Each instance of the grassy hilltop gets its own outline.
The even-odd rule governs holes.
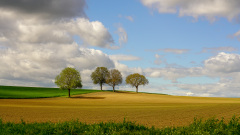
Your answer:
[[[58,88],[52,88],[34,87],[28,87],[10,86],[0,86],[0,100],[1,98],[8,99],[16,99],[33,98],[42,98],[59,97],[64,97],[68,95],[68,91],[66,90],[61,90]],[[74,89],[72,90],[71,91],[71,95],[83,94],[95,92],[100,92],[99,90],[95,90],[79,89]]]

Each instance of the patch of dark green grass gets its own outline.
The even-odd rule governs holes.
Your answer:
[[[5,99],[19,99],[36,98],[44,98],[57,97],[68,96],[68,91],[66,90],[62,90],[58,88],[52,88],[34,87],[29,87],[11,86],[0,86],[0,98]],[[83,94],[95,92],[101,92],[98,90],[80,89],[72,89],[71,91],[71,95]]]
[[[224,119],[220,120],[213,118],[203,121],[200,119],[195,119],[193,123],[188,126],[180,127],[170,127],[159,129],[153,127],[151,128],[136,124],[133,122],[128,121],[124,121],[120,123],[109,122],[105,123],[92,124],[88,124],[82,123],[78,121],[72,121],[60,123],[49,123],[51,122],[43,123],[25,123],[23,120],[21,123],[17,124],[12,123],[8,122],[9,123],[4,123],[0,119],[0,131],[1,135],[22,134],[45,134],[52,134],[65,135],[69,134],[74,135],[82,134],[87,135],[103,135],[107,134],[124,135],[134,134],[135,135],[231,135],[236,135],[240,134],[240,123],[239,118],[234,117],[228,122],[224,122]]]

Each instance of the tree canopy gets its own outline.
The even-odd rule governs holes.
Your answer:
[[[147,85],[149,82],[145,77],[144,75],[141,75],[137,73],[133,73],[135,74],[131,74],[127,76],[125,82],[126,80],[126,84],[130,84],[132,87],[136,87],[136,91],[138,94],[138,86],[141,85]]]
[[[113,69],[109,71],[109,75],[107,79],[107,84],[113,87],[113,91],[115,92],[115,86],[122,83],[122,76],[120,72],[120,71],[117,70],[117,69]]]
[[[68,67],[64,69],[63,69],[60,74],[56,76],[55,80],[55,84],[62,89],[67,89],[68,91],[68,97],[70,97],[70,91],[71,89],[80,88],[82,87],[81,78],[80,73],[74,68]]]
[[[93,73],[92,71],[91,78],[92,79],[94,84],[99,84],[102,91],[102,86],[105,82],[106,84],[107,77],[109,76],[109,72],[107,68],[105,67],[97,67]]]

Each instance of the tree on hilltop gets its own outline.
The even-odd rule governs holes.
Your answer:
[[[105,67],[97,67],[93,73],[92,71],[91,78],[94,84],[99,84],[102,91],[102,86],[105,82],[106,84],[107,77],[109,76],[109,72],[107,68]]]
[[[138,86],[141,85],[147,85],[149,82],[145,77],[144,75],[141,75],[137,73],[133,73],[135,74],[131,74],[127,76],[125,82],[126,80],[126,84],[130,84],[132,87],[136,87],[136,91],[138,94]]]
[[[113,69],[109,71],[109,76],[107,78],[107,84],[113,87],[113,92],[115,92],[115,86],[122,83],[122,76],[119,70],[115,69]]]
[[[71,89],[80,88],[82,87],[81,78],[80,73],[74,68],[68,67],[64,69],[63,69],[60,74],[56,76],[55,80],[55,84],[62,89],[67,89],[68,91],[68,97],[70,97],[70,91]]]

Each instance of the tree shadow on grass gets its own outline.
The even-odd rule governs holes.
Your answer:
[[[78,96],[74,96],[70,98],[75,99],[105,99],[105,97],[92,97]]]

